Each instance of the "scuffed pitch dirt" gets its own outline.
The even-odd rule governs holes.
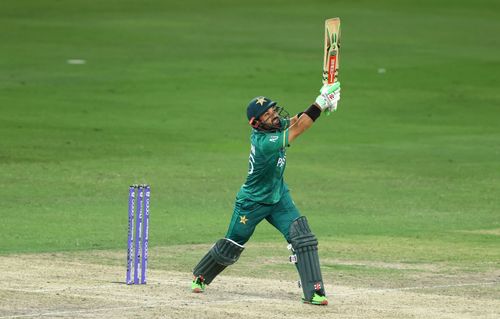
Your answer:
[[[325,307],[300,304],[300,292],[293,281],[221,275],[207,290],[206,294],[194,294],[190,292],[190,271],[178,272],[150,269],[148,285],[128,286],[123,283],[124,267],[96,263],[94,259],[75,258],[70,254],[27,254],[0,257],[0,272],[2,279],[0,290],[0,318],[198,318],[398,318],[498,318],[500,306],[500,280],[471,283],[453,283],[437,286],[392,288],[371,287],[367,288],[339,286],[327,281],[325,285],[329,294],[330,305]],[[116,258],[116,253],[99,252],[104,260]]]

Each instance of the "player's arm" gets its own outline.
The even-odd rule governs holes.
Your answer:
[[[289,127],[295,125],[300,117],[304,112],[300,112],[291,118],[290,119],[290,123]]]
[[[315,120],[321,113],[321,108],[315,104],[313,104],[305,112],[301,112],[295,116],[294,115],[295,121],[291,121],[291,125],[289,129],[288,128],[289,133],[288,138],[289,143],[290,143],[310,127],[311,127]]]
[[[288,142],[290,143],[308,129],[321,114],[325,110],[335,111],[339,100],[340,100],[340,83],[337,82],[331,85],[324,85],[320,91],[321,93],[316,99],[315,103],[303,112],[298,114],[291,119],[288,135]]]
[[[301,113],[297,114],[291,118],[290,119],[290,126],[294,125],[297,121],[300,116],[303,112],[299,112]]]

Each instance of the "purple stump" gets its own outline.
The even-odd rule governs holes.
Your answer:
[[[134,227],[133,225],[134,217],[135,187],[130,185],[129,189],[128,210],[128,229],[127,252],[127,256],[126,279],[126,284],[131,284],[131,276],[132,256],[133,252],[132,248],[133,240],[132,236]]]
[[[146,284],[146,274],[148,258],[148,249],[149,217],[150,195],[150,186],[145,184],[145,195],[143,213],[144,211],[144,216],[142,236],[142,254],[141,277],[141,284]]]
[[[134,285],[139,283],[139,272],[140,244],[141,233],[142,213],[142,204],[144,193],[144,189],[141,184],[138,188],[138,197],[136,209],[136,221],[135,226],[136,224],[135,239],[135,248],[134,271]]]

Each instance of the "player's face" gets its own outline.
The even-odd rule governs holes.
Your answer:
[[[262,123],[269,127],[279,128],[280,126],[280,118],[277,112],[276,111],[275,107],[271,107],[262,115],[261,115],[260,119],[261,123]]]

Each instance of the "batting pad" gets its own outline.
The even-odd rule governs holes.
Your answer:
[[[217,241],[208,252],[201,260],[192,272],[196,276],[203,276],[204,281],[207,285],[211,283],[214,278],[228,266],[234,264],[238,260],[240,255],[244,249],[244,246],[240,245],[232,240],[224,238]]]
[[[324,287],[320,268],[318,252],[318,242],[316,237],[310,230],[306,217],[303,216],[296,219],[291,225],[289,230],[290,240],[297,257],[296,265],[298,270],[302,285],[305,300],[311,300],[313,294],[317,291],[324,295]]]

